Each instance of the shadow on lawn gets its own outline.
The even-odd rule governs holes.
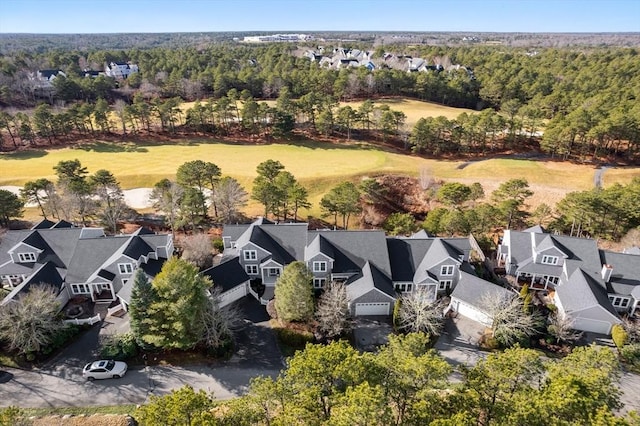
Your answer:
[[[127,143],[105,142],[94,142],[90,143],[85,143],[74,146],[74,149],[104,153],[131,152],[148,152],[148,149],[144,147],[137,143]]]
[[[48,155],[48,152],[44,150],[28,150],[26,151],[16,152],[0,155],[0,159],[11,160],[27,160],[36,158],[40,158]]]

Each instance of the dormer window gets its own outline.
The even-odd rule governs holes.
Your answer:
[[[119,263],[118,266],[120,274],[132,274],[133,270],[133,265],[130,263]]]
[[[441,275],[444,276],[452,276],[454,273],[454,265],[443,265],[441,268]]]
[[[541,263],[544,264],[553,265],[557,265],[558,263],[558,257],[556,256],[543,255]]]
[[[327,272],[327,262],[323,261],[314,261],[313,264],[312,268],[313,272]]]
[[[24,253],[18,253],[18,258],[20,263],[24,263],[35,262],[37,258],[36,254],[32,252],[26,252]]]
[[[257,251],[255,250],[243,250],[243,257],[245,261],[253,261],[257,260]]]

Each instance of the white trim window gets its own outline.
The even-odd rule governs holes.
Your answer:
[[[326,278],[314,278],[313,281],[313,285],[314,289],[320,289],[324,288],[326,282]]]
[[[267,268],[267,275],[270,277],[279,277],[280,275],[280,268]]]
[[[441,268],[441,275],[444,276],[450,276],[454,275],[454,265],[442,265]]]
[[[21,253],[18,253],[18,258],[20,263],[27,263],[34,262],[38,259],[37,258],[36,254],[32,252],[25,252]]]
[[[443,291],[451,287],[452,283],[452,280],[440,280],[439,283],[438,289],[441,291]]]
[[[258,275],[258,265],[252,264],[247,264],[249,265],[245,265],[245,270],[248,275]]]
[[[553,265],[557,265],[558,263],[558,258],[557,256],[543,255],[541,262],[543,264]]]
[[[396,283],[394,286],[395,290],[398,292],[407,293],[412,291],[413,289],[413,284],[411,283]]]
[[[90,294],[91,292],[90,290],[90,286],[86,284],[71,284],[71,290],[73,294]]]
[[[327,262],[325,261],[314,261],[312,265],[312,271],[315,272],[327,272]]]
[[[255,250],[243,250],[243,259],[246,261],[256,261],[257,259],[257,251]]]
[[[134,273],[133,272],[133,265],[130,263],[119,263],[118,265],[119,273],[125,275]]]
[[[123,286],[127,284],[130,279],[131,278],[122,278],[122,281],[121,279]]]
[[[627,308],[629,305],[630,300],[627,298],[611,295],[609,295],[609,299],[614,307],[619,308]]]

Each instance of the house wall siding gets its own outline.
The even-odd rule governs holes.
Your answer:
[[[393,298],[379,291],[375,290],[372,290],[355,299],[350,301],[350,312],[353,317],[355,314],[356,303],[380,303],[389,302],[391,307],[390,313],[392,311],[393,305],[395,301]]]

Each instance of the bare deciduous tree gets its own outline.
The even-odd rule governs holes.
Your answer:
[[[0,338],[7,341],[10,350],[16,350],[21,354],[38,353],[51,343],[54,336],[65,327],[59,314],[59,305],[56,300],[56,292],[51,286],[44,284],[32,286],[27,293],[18,296],[16,300],[8,303],[0,308]]]
[[[247,205],[248,198],[248,194],[236,179],[226,176],[219,180],[216,190],[212,195],[213,199],[212,205],[217,206],[217,214],[219,219],[224,223],[229,223],[238,217],[240,209]]]
[[[434,336],[439,335],[443,324],[443,304],[439,301],[434,300],[434,295],[427,290],[420,288],[412,293],[404,295],[400,298],[399,321],[399,325],[401,329],[407,332],[422,332]]]
[[[628,336],[628,343],[640,343],[640,322],[634,320],[628,319],[623,319],[623,329],[627,332]]]
[[[535,335],[538,331],[541,321],[539,314],[535,311],[531,314],[526,312],[524,308],[522,299],[515,295],[506,295],[499,292],[483,297],[481,303],[492,318],[492,328],[495,339],[502,345],[507,347],[511,346],[525,338]]]
[[[166,219],[171,229],[172,236],[175,236],[175,229],[179,222],[180,218],[180,207],[184,192],[184,188],[179,185],[178,184],[167,179],[163,179],[155,184],[149,198],[152,202],[155,209],[165,214],[166,215]]]
[[[204,331],[202,341],[208,348],[218,348],[233,336],[234,331],[237,330],[242,322],[240,312],[234,304],[227,305],[223,307],[220,306],[220,289],[214,286],[210,291],[211,295],[203,317]]]
[[[570,316],[562,316],[557,313],[549,315],[549,324],[547,329],[550,334],[555,337],[557,343],[564,342],[570,343],[579,340],[582,335],[582,333],[573,329],[574,321]]]
[[[620,240],[621,244],[626,248],[636,247],[640,247],[640,227],[634,228],[628,231],[626,235]]]
[[[433,185],[434,181],[432,172],[430,168],[426,166],[424,166],[420,168],[419,173],[419,183],[421,188],[426,191],[428,189]]]
[[[211,238],[206,234],[196,234],[194,235],[182,237],[181,244],[183,249],[182,258],[193,263],[201,269],[204,269],[212,265],[213,251],[213,246]]]
[[[332,282],[327,287],[324,292],[320,297],[316,310],[316,318],[318,321],[318,328],[321,333],[328,338],[334,338],[346,332],[350,327],[350,318],[346,288],[343,283],[337,282]]]

